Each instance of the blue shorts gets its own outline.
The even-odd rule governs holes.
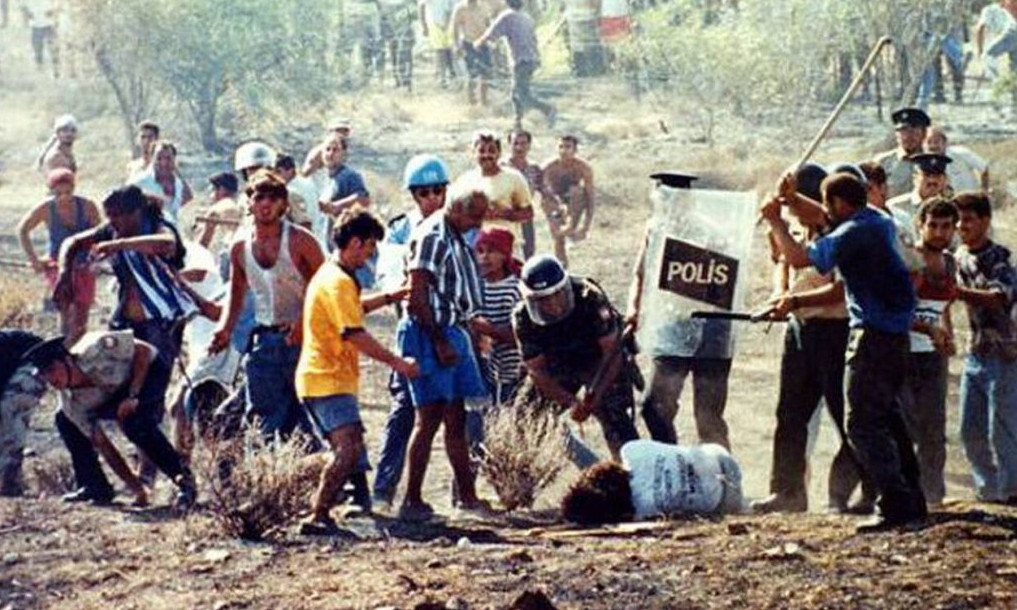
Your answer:
[[[397,328],[396,341],[401,356],[415,359],[420,369],[420,377],[409,381],[409,391],[412,404],[416,407],[435,404],[453,404],[469,398],[484,398],[490,395],[483,380],[468,332],[457,326],[443,327],[442,332],[458,355],[457,363],[446,368],[439,365],[432,340],[417,322],[409,318],[403,318]]]
[[[359,409],[357,397],[351,394],[340,394],[328,396],[303,398],[303,403],[315,428],[322,437],[326,437],[330,432],[349,425],[356,425],[359,429],[363,430]]]

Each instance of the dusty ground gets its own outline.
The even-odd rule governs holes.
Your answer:
[[[62,506],[49,497],[0,501],[0,608],[265,608],[410,607],[430,601],[441,607],[505,607],[527,590],[541,590],[559,608],[841,607],[1008,608],[1017,606],[1014,511],[959,502],[935,517],[931,528],[911,534],[855,537],[852,519],[817,515],[825,502],[825,474],[837,444],[831,426],[822,427],[812,459],[811,496],[814,514],[795,517],[735,517],[719,523],[675,523],[647,531],[565,533],[550,510],[573,470],[538,503],[538,511],[489,522],[453,521],[408,530],[384,516],[350,521],[350,535],[330,540],[310,540],[287,533],[276,543],[243,543],[223,538],[206,511],[178,520],[163,507],[141,511]],[[701,172],[706,187],[752,189],[769,184],[822,122],[824,108],[807,108],[786,124],[753,126],[722,116],[716,147],[708,148],[662,98],[632,101],[622,85],[608,78],[583,91],[573,84],[560,87],[561,129],[577,131],[598,174],[601,208],[591,239],[573,248],[574,271],[598,278],[617,302],[623,302],[633,259],[647,214],[648,172],[673,167]],[[44,195],[32,165],[54,116],[71,110],[83,122],[78,157],[82,170],[79,192],[97,199],[120,179],[128,154],[113,109],[101,84],[86,78],[57,88],[27,65],[27,30],[6,30],[0,86],[0,233],[9,235],[21,214]],[[356,132],[352,163],[364,169],[380,210],[388,214],[405,206],[396,186],[403,162],[418,151],[438,151],[458,171],[469,167],[469,133],[480,127],[508,128],[509,118],[464,107],[456,96],[426,89],[409,98],[389,99],[386,88],[376,88],[310,116],[295,117],[271,136],[302,154],[321,121],[334,113],[354,116]],[[734,452],[745,468],[746,494],[757,498],[767,492],[781,330],[743,329],[732,376],[728,415]],[[993,109],[984,92],[966,107],[933,107],[934,116],[945,116],[956,137],[1005,166],[1013,155],[1010,112]],[[863,158],[882,146],[887,133],[870,107],[851,107],[819,155],[821,161]],[[200,156],[174,109],[164,109],[171,136],[184,144],[182,171],[199,187],[204,176],[229,162]],[[372,456],[388,406],[382,369],[368,365],[363,400]],[[963,500],[971,497],[969,475],[957,439],[955,375],[950,399],[948,493]],[[48,413],[38,413],[34,423],[28,469],[52,472],[61,459]],[[449,475],[439,441],[425,493],[447,515]],[[3,269],[0,299],[37,298],[42,279]],[[756,257],[752,303],[761,303],[768,291],[763,257]],[[535,118],[535,159],[552,153],[552,135]],[[1013,213],[1008,209],[996,219],[1000,240],[1014,244]],[[682,438],[693,441],[695,433],[686,407],[679,416]],[[10,238],[0,238],[0,256],[16,255]],[[392,321],[381,316],[372,326],[383,335]],[[33,492],[54,492],[54,485],[33,483]],[[52,321],[38,316],[32,325],[52,329]],[[598,430],[586,430],[601,449]],[[544,228],[537,239],[548,245]]]

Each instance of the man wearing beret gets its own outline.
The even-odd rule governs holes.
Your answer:
[[[913,187],[910,191],[887,200],[886,206],[894,215],[905,216],[910,220],[909,230],[914,238],[916,233],[915,221],[918,217],[919,208],[923,202],[933,197],[940,196],[948,197],[952,196],[947,173],[947,167],[953,160],[946,155],[929,153],[922,153],[909,156],[909,162],[914,166]]]
[[[887,176],[888,199],[904,194],[911,189],[914,164],[910,157],[921,152],[927,129],[931,123],[931,119],[923,110],[916,108],[902,108],[892,113],[897,145],[895,149],[877,155],[874,160],[883,168]]]

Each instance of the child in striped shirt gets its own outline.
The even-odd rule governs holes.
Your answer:
[[[514,237],[510,231],[500,228],[488,228],[479,235],[475,247],[478,263],[483,279],[484,294],[480,317],[474,320],[474,330],[482,336],[481,342],[491,347],[481,351],[486,352],[486,378],[491,387],[494,405],[510,403],[522,376],[522,360],[511,326],[511,312],[521,299],[518,275],[518,262],[511,257]]]

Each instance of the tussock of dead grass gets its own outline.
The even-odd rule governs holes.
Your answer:
[[[49,452],[40,457],[27,461],[26,468],[30,485],[40,496],[58,497],[74,489],[74,476],[72,466],[68,455],[63,452]]]
[[[479,469],[495,491],[502,505],[508,510],[532,507],[539,494],[550,486],[569,462],[563,441],[564,427],[551,409],[543,409],[536,405],[518,401],[515,405],[493,410],[485,418],[485,430],[484,453]]]
[[[22,273],[4,273],[8,276],[0,281],[0,327],[7,328],[28,328],[32,326],[35,319],[39,304],[43,298],[41,283],[30,281],[30,275]]]
[[[204,447],[202,456],[195,460],[199,476],[208,484],[211,514],[226,535],[248,540],[259,540],[273,537],[308,508],[311,493],[315,487],[325,459],[324,455],[308,455],[306,440],[297,435],[286,441],[269,442],[262,438],[255,426],[251,426],[238,439]]]

